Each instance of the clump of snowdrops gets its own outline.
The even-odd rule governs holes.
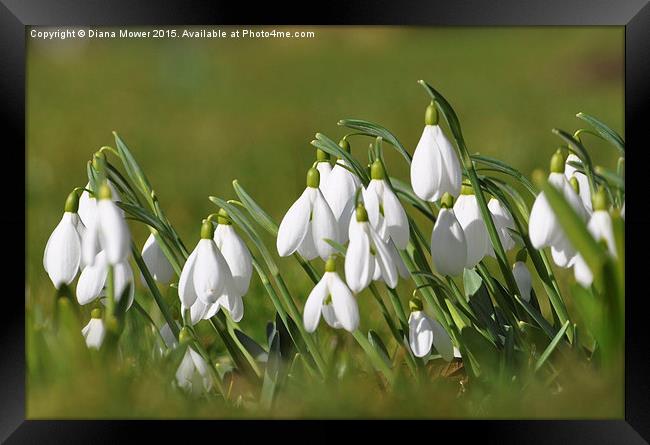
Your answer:
[[[56,289],[56,329],[64,330],[80,317],[75,305],[92,306],[91,316],[73,336],[83,337],[90,353],[110,362],[119,361],[123,336],[140,334],[124,331],[126,314],[134,309],[144,322],[141,329],[154,329],[159,338],[155,353],[158,360],[174,361],[168,381],[181,392],[269,409],[280,392],[316,384],[336,385],[337,373],[317,336],[324,331],[354,338],[376,377],[376,385],[387,393],[404,384],[431,385],[437,379],[454,379],[459,397],[476,390],[489,395],[490,382],[501,382],[523,391],[531,381],[542,381],[550,393],[561,389],[563,365],[567,360],[598,372],[620,369],[623,349],[624,297],[624,142],[615,132],[593,117],[580,113],[576,116],[589,125],[572,133],[555,129],[560,147],[549,148],[549,174],[537,170],[532,181],[502,161],[470,152],[453,108],[432,86],[420,81],[430,99],[424,115],[424,128],[417,147],[408,151],[386,127],[358,119],[341,120],[339,125],[352,131],[337,142],[318,132],[314,140],[315,162],[304,167],[305,187],[278,225],[235,180],[233,187],[237,200],[210,196],[215,212],[196,220],[197,239],[182,240],[165,214],[153,187],[122,139],[115,133],[115,147],[101,147],[87,164],[88,184],[73,189],[65,202],[63,217],[45,246],[44,267]],[[252,279],[258,279],[276,311],[267,326],[267,342],[261,345],[237,327],[248,306],[261,296],[246,297]],[[584,139],[600,137],[620,152],[619,163],[613,170],[593,165]],[[297,295],[280,273],[280,261],[302,269],[314,285],[309,295]],[[372,298],[391,337],[381,337],[376,326],[362,324],[357,300]],[[391,175],[382,152],[387,148],[398,150],[411,170],[408,183]],[[214,360],[195,331],[200,322],[208,325],[229,356]],[[149,313],[133,296],[138,284],[155,303],[157,313]],[[571,269],[574,277],[563,292],[554,276],[558,269]],[[129,224],[143,224],[150,233],[145,241],[132,239]],[[262,236],[269,234],[277,240],[274,247],[265,246]],[[432,365],[444,370],[433,376]],[[236,378],[247,382],[233,388]]]

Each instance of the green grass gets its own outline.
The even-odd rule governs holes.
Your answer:
[[[85,163],[101,145],[114,145],[110,131],[117,130],[145,170],[167,214],[188,247],[197,241],[201,218],[216,209],[207,196],[235,197],[230,184],[235,177],[277,222],[304,187],[304,172],[315,156],[309,140],[319,131],[336,140],[345,133],[335,125],[340,118],[360,118],[379,123],[391,130],[411,153],[421,134],[423,111],[429,100],[415,81],[425,78],[450,100],[459,116],[469,150],[500,158],[528,176],[534,168],[548,168],[548,159],[560,142],[550,128],[572,131],[583,126],[575,116],[580,110],[595,116],[623,135],[623,28],[316,28],[315,39],[290,41],[256,40],[28,41],[27,80],[27,213],[28,417],[174,417],[265,416],[269,413],[221,406],[215,401],[190,399],[172,390],[173,364],[160,367],[143,355],[143,344],[134,344],[120,369],[102,366],[81,350],[72,358],[47,352],[56,346],[49,337],[55,293],[41,263],[47,236],[59,221],[67,192],[86,183]],[[561,391],[550,399],[545,388],[531,389],[523,400],[507,392],[482,402],[457,403],[458,383],[439,382],[425,389],[379,392],[371,368],[349,369],[363,359],[354,340],[335,335],[321,327],[320,342],[343,341],[350,352],[346,377],[331,390],[306,390],[290,385],[280,397],[272,416],[471,417],[533,416],[622,417],[622,380],[617,376],[568,374]],[[263,344],[265,323],[274,316],[272,305],[255,276],[245,306],[241,328]],[[311,284],[289,259],[279,262],[295,298],[303,303]],[[368,291],[359,296],[363,330],[388,331]],[[599,140],[586,138],[594,162],[615,169],[615,153]],[[408,169],[396,152],[385,150],[391,174],[408,181]],[[223,347],[206,325],[198,329],[214,357],[223,355]],[[140,287],[137,298],[146,308],[153,308],[150,296]],[[360,160],[367,146],[352,138],[352,150]],[[127,315],[131,327],[145,329],[134,310]],[[141,227],[133,226],[134,239],[141,246],[146,236]],[[558,271],[562,291],[568,290],[568,272]],[[402,285],[399,292],[409,296],[413,288]],[[90,309],[82,308],[85,321]],[[152,309],[158,324],[162,318]]]

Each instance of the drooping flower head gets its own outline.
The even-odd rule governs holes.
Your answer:
[[[467,256],[467,244],[464,232],[454,213],[453,206],[453,199],[451,195],[446,192],[441,201],[441,208],[433,228],[431,238],[431,254],[433,262],[438,272],[443,275],[455,276],[462,274],[466,264]]]
[[[345,243],[348,239],[348,230],[349,222],[355,210],[355,203],[354,201],[356,192],[361,185],[361,183],[357,176],[343,166],[348,166],[346,159],[339,159],[332,169],[324,186],[322,176],[321,172],[320,188],[338,224],[338,230],[340,242]],[[350,153],[350,146],[346,139],[342,139],[339,143],[340,147]]]
[[[68,197],[65,204],[63,217],[50,236],[48,240],[44,251],[43,264],[45,270],[56,288],[64,284],[68,285],[74,280],[79,270],[81,263],[81,241],[85,228],[77,213],[79,198],[75,190]]]
[[[211,390],[213,383],[209,368],[209,364],[206,361],[190,344],[191,335],[187,327],[183,327],[179,335],[179,341],[186,349],[184,356],[178,368],[175,376],[177,385],[184,390],[196,395],[207,393]]]
[[[409,327],[409,344],[413,354],[417,357],[424,357],[429,354],[433,345],[445,361],[451,361],[454,356],[454,349],[453,344],[449,335],[438,321],[427,316],[423,311],[422,301],[414,297],[409,304],[411,311],[408,321]]]
[[[587,176],[576,168],[572,163],[582,165],[582,162],[578,156],[572,153],[568,155],[565,164],[564,174],[568,181],[573,177],[577,181],[579,190],[579,195],[585,209],[590,213],[592,212],[592,203],[591,190]]]
[[[503,204],[497,199],[493,197],[488,203],[488,208],[490,212],[501,243],[505,251],[509,251],[515,247],[515,242],[510,233],[510,230],[514,230],[516,226],[512,216]],[[489,243],[488,254],[495,256],[494,251],[490,241]]]
[[[405,211],[387,180],[385,171],[381,161],[378,159],[373,162],[371,169],[371,180],[367,188],[362,191],[363,198],[370,222],[385,241],[392,240],[396,247],[401,250],[405,249],[408,243],[409,237],[409,222]]]
[[[464,232],[467,247],[466,268],[472,268],[482,260],[485,255],[489,253],[492,248],[489,236],[475,195],[473,189],[469,186],[463,184],[461,194],[457,199],[453,207],[454,213]]]
[[[201,227],[200,239],[195,248],[189,256],[182,270],[178,286],[178,291],[182,309],[193,309],[195,313],[192,317],[192,321],[202,318],[207,310],[222,297],[230,295],[233,290],[233,281],[230,269],[224,257],[213,239],[215,230],[212,221],[204,220]]]
[[[398,270],[388,244],[380,237],[373,226],[369,223],[368,214],[363,204],[359,204],[355,213],[355,217],[351,219],[349,227],[349,235],[350,243],[347,250],[345,261],[345,275],[348,286],[355,293],[359,293],[369,285],[372,280],[383,278],[387,285],[392,288],[396,288],[398,277]]]
[[[411,164],[410,176],[413,190],[418,197],[430,202],[434,202],[440,199],[447,192],[454,197],[458,196],[460,192],[462,179],[462,173],[458,157],[453,147],[438,124],[438,113],[433,101],[427,108],[425,114],[425,127],[415,150]]]
[[[80,305],[86,305],[105,295],[106,282],[108,277],[108,272],[109,264],[107,260],[105,251],[100,251],[96,256],[91,265],[85,267],[80,274],[76,289],[76,294],[77,300]],[[134,292],[135,288],[133,271],[128,261],[124,261],[113,265],[113,285],[115,302],[119,303],[128,286],[128,291],[126,306],[126,311],[130,308],[134,300]]]
[[[321,279],[315,286],[309,295],[305,304],[303,315],[303,323],[307,332],[314,332],[318,326],[321,315],[332,328],[342,328],[350,332],[354,331],[358,328],[359,318],[358,305],[351,291],[336,272],[336,265],[334,257],[330,257],[326,262],[325,271]]]
[[[517,261],[513,265],[512,271],[521,297],[524,301],[529,302],[531,298],[532,288],[532,277],[525,263],[526,252],[523,248],[517,255]]]
[[[129,252],[130,242],[130,232],[123,213],[113,201],[111,188],[107,184],[103,184],[98,188],[96,218],[87,229],[82,240],[82,252],[84,264],[91,265],[100,251],[105,251],[108,263],[114,265],[126,261]]]
[[[537,195],[531,211],[529,221],[529,237],[534,248],[539,249],[546,247],[551,247],[553,260],[560,267],[570,267],[574,262],[576,252],[567,237],[549,203],[543,191]],[[578,195],[564,175],[564,158],[560,149],[551,158],[551,171],[548,178],[549,184],[559,190],[567,201],[583,220],[587,218],[587,213]]]
[[[102,320],[101,309],[96,308],[91,311],[91,319],[88,323],[82,330],[82,334],[84,337],[88,348],[100,349],[106,334],[106,329]]]
[[[338,231],[336,219],[319,188],[320,175],[317,169],[311,168],[307,172],[306,189],[294,204],[288,210],[279,226],[276,244],[279,255],[283,257],[288,256],[297,251],[309,261],[319,256],[324,260],[335,253],[335,249],[324,240],[328,239],[338,241]]]

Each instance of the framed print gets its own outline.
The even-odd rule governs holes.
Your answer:
[[[228,421],[265,421],[265,431],[332,428],[316,420],[373,420],[362,427],[373,434],[395,429],[391,420],[427,422],[403,427],[456,440],[472,427],[491,443],[644,443],[650,435],[648,365],[644,279],[647,217],[643,213],[645,151],[650,9],[645,2],[443,2],[401,5],[378,2],[328,3],[317,14],[271,5],[255,8],[218,2],[3,2],[0,9],[2,103],[4,123],[4,196],[10,198],[2,217],[7,264],[0,389],[0,436],[9,442],[123,442],[144,428],[168,440],[185,430],[213,432]],[[22,284],[18,265],[19,233],[25,233]]]

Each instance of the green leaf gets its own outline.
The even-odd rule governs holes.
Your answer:
[[[448,124],[450,129],[459,145],[463,147],[465,146],[460,124],[456,113],[448,102],[439,92],[426,82],[423,80],[419,80],[418,83],[423,86],[432,99],[435,101]]]
[[[338,125],[361,131],[365,135],[379,137],[391,144],[406,160],[410,164],[412,160],[411,156],[393,134],[388,130],[380,125],[368,121],[357,119],[343,119],[338,122]]]
[[[368,339],[370,343],[378,352],[381,358],[385,361],[387,366],[391,366],[390,356],[386,347],[384,343],[379,336],[373,329],[368,331]]]
[[[531,317],[549,338],[549,339],[554,337],[556,333],[555,331],[548,321],[544,318],[542,314],[538,311],[529,303],[522,299],[518,296],[515,296],[515,300],[520,304]]]
[[[324,241],[330,245],[335,249],[343,256],[345,256],[347,249],[346,247],[339,243],[333,240],[327,238],[323,238]]]
[[[241,344],[252,357],[256,360],[260,362],[266,362],[268,359],[268,353],[265,349],[249,336],[239,329],[233,328],[234,335]]]
[[[436,219],[433,213],[430,209],[427,202],[418,197],[415,194],[409,184],[394,177],[390,177],[390,182],[392,187],[398,196],[400,196],[411,204],[431,221],[435,223]]]
[[[148,202],[152,202],[151,194],[152,188],[143,171],[126,145],[118,135],[116,132],[113,132],[115,139],[118,153],[119,153],[128,175]]]
[[[548,346],[541,355],[536,363],[535,367],[535,371],[538,371],[548,359],[553,352],[560,343],[561,340],[571,323],[567,320],[552,340]]]
[[[580,112],[576,114],[578,118],[588,123],[607,141],[624,154],[625,152],[625,143],[621,136],[609,127],[596,118],[585,113]]]
[[[537,192],[533,185],[524,175],[514,168],[503,162],[495,158],[477,154],[475,154],[470,156],[472,160],[480,164],[487,165],[494,171],[505,174],[517,180],[521,184],[530,192],[532,196],[536,196]],[[490,169],[481,169],[482,172]]]
[[[466,327],[461,330],[461,337],[466,350],[470,352],[478,365],[477,374],[484,378],[489,378],[497,375],[499,368],[500,355],[496,347],[475,329],[472,327]]]
[[[267,231],[275,237],[278,231],[278,226],[272,219],[255,201],[235,179],[232,183],[235,192],[255,221],[256,221]]]
[[[464,269],[463,278],[463,283],[465,291],[465,295],[468,300],[472,295],[474,295],[480,289],[483,284],[483,281],[478,273],[471,269]]]

